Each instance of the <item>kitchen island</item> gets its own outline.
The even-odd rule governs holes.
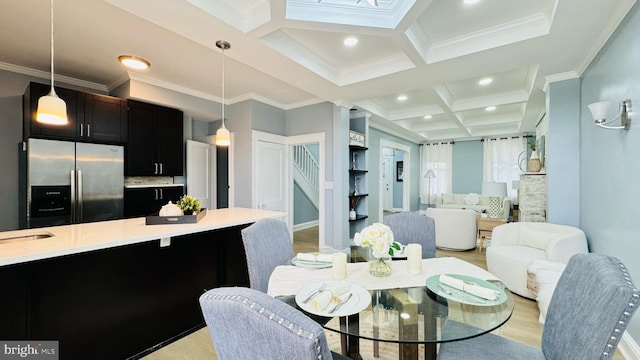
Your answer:
[[[208,289],[221,286],[248,286],[248,279],[245,256],[240,234],[241,229],[262,218],[283,217],[282,213],[250,209],[235,208],[210,211],[196,224],[145,225],[145,218],[140,218],[5,232],[0,232],[0,239],[52,234],[51,237],[0,241],[0,280],[4,296],[0,297],[0,340],[59,340],[61,359],[121,359],[141,356],[204,325],[198,302],[199,295]]]

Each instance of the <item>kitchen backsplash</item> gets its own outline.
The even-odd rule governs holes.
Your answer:
[[[135,185],[159,185],[174,184],[174,179],[170,176],[163,176],[161,177],[153,176],[151,177],[125,177],[124,182],[125,187]]]

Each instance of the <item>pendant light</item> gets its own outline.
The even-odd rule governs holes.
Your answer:
[[[41,123],[55,125],[67,125],[68,123],[66,104],[61,98],[59,98],[54,89],[54,39],[53,8],[53,0],[51,0],[51,89],[48,95],[39,98],[36,116],[36,121]]]
[[[230,134],[229,130],[225,126],[225,60],[224,51],[230,48],[230,45],[227,41],[221,40],[216,41],[216,46],[222,50],[222,101],[221,105],[222,111],[222,123],[221,127],[217,130],[216,134],[216,138],[215,142],[217,146],[230,146]]]

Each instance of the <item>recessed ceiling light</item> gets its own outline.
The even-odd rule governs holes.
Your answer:
[[[488,106],[490,107],[486,107],[485,110],[486,111],[492,111],[496,110],[496,106]]]
[[[462,2],[466,5],[470,5],[475,4],[481,1],[479,0],[465,0]]]
[[[422,117],[425,119],[431,119],[432,117],[432,115],[426,115]]]
[[[354,37],[346,37],[343,42],[345,46],[350,47],[354,46],[358,44],[358,38]]]
[[[138,70],[144,70],[150,67],[150,63],[146,60],[142,58],[134,56],[128,55],[122,55],[118,57],[118,59],[122,64],[130,68]]]
[[[493,79],[488,77],[489,78],[484,78],[480,80],[479,80],[478,84],[484,86],[489,84],[493,82]]]
[[[399,95],[397,98],[397,100],[403,102],[401,101],[405,101],[409,98],[405,95]]]

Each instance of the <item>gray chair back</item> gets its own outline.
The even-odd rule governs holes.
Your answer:
[[[293,259],[293,248],[291,238],[286,223],[280,220],[272,219],[262,219],[247,227],[241,231],[242,238],[245,251],[249,277],[250,287],[263,292],[267,292],[269,278],[276,266],[284,264]]]
[[[422,258],[431,258],[435,257],[436,250],[435,239],[435,224],[434,219],[429,217],[410,212],[402,212],[384,216],[383,223],[391,228],[395,241],[399,242],[404,245],[411,243],[418,243],[422,245]]]
[[[217,358],[221,360],[290,359],[307,360],[334,359],[328,347],[325,334],[321,326],[296,309],[257,290],[235,287],[237,288],[219,288],[208,291],[199,298],[200,305],[217,354]]]
[[[618,259],[600,254],[577,254],[571,258],[559,280],[551,299],[543,331],[542,348],[546,360],[575,359],[610,359],[639,303],[638,289],[632,283],[626,267]]]

